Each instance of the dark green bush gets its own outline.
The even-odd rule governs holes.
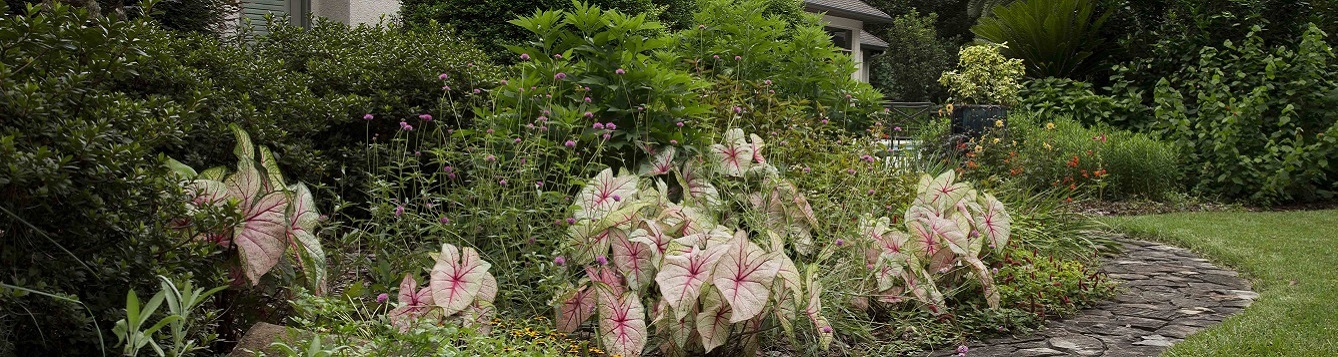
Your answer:
[[[1330,162],[1338,150],[1338,89],[1338,66],[1333,49],[1323,39],[1324,33],[1313,25],[1297,46],[1268,46],[1263,38],[1253,33],[1242,42],[1225,41],[1220,47],[1202,48],[1193,66],[1184,68],[1161,80],[1154,93],[1156,121],[1149,126],[1176,146],[1192,167],[1188,171],[1190,183],[1198,193],[1262,203],[1333,198],[1337,189],[1338,170]]]
[[[938,15],[933,13],[923,14],[915,10],[907,14],[898,16],[891,27],[879,34],[890,43],[886,52],[873,58],[872,63],[870,82],[888,98],[899,101],[923,101],[940,102],[948,96],[938,81],[940,74],[951,69],[955,61],[955,50],[952,45],[940,39],[934,27]]]
[[[1090,83],[1061,78],[1048,77],[1028,81],[1019,93],[1021,98],[1017,108],[1045,117],[1056,117],[1063,116],[1072,118],[1086,125],[1108,124],[1120,127],[1133,127],[1142,122],[1152,113],[1142,103],[1141,91],[1128,91],[1122,96],[1097,94]]]
[[[1033,78],[1054,77],[1080,78],[1087,75],[1096,63],[1104,40],[1100,35],[1100,29],[1111,13],[1100,10],[1096,2],[1087,0],[1019,0],[1011,3],[993,8],[990,15],[982,18],[971,30],[979,39],[991,43],[1007,45],[1001,51],[1005,56],[1022,59],[1027,67],[1027,74]]]

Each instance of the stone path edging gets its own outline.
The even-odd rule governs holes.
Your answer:
[[[1251,285],[1234,271],[1216,266],[1186,249],[1143,241],[1120,239],[1126,250],[1125,254],[1106,260],[1100,269],[1110,277],[1121,281],[1121,288],[1116,297],[1063,320],[1051,321],[1032,335],[997,338],[969,345],[967,356],[1156,356],[1173,344],[1196,332],[1221,322],[1225,318],[1249,306],[1259,296],[1251,290]],[[930,356],[956,356],[955,350],[947,349],[934,352]]]

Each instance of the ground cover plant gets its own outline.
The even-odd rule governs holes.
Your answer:
[[[1240,271],[1254,283],[1254,289],[1260,293],[1259,299],[1241,314],[1230,317],[1222,324],[1190,337],[1168,350],[1169,356],[1325,354],[1338,353],[1338,349],[1331,337],[1338,333],[1331,305],[1338,297],[1331,288],[1336,278],[1331,268],[1333,261],[1332,228],[1338,223],[1338,210],[1267,212],[1207,212],[1109,218],[1106,222],[1139,238],[1163,241],[1190,248]]]

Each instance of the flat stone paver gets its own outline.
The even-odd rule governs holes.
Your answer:
[[[1003,337],[969,344],[968,356],[1154,356],[1190,335],[1221,322],[1224,318],[1249,306],[1259,295],[1251,290],[1250,283],[1231,270],[1216,266],[1186,249],[1138,240],[1118,239],[1125,247],[1125,254],[1105,260],[1100,270],[1121,283],[1117,296],[1065,319],[1051,321],[1032,335]],[[930,356],[956,356],[955,348],[934,351]]]

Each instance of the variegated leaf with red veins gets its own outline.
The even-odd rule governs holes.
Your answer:
[[[258,150],[259,154],[260,162],[266,176],[262,186],[262,190],[267,191],[281,190],[285,188],[285,183],[276,159],[270,150],[265,146],[259,146]]]
[[[460,249],[450,244],[443,244],[442,250],[430,275],[429,285],[435,302],[438,306],[442,307],[446,316],[450,316],[463,310],[472,304],[482,288],[491,265],[481,259],[474,249],[467,247]]]
[[[910,238],[903,247],[905,251],[919,258],[925,258],[932,256],[945,249],[932,229],[932,225],[929,218],[906,221],[906,225],[909,230]]]
[[[244,272],[253,285],[259,283],[260,278],[277,264],[283,255],[287,245],[288,225],[286,214],[288,210],[288,196],[281,190],[260,195],[239,197],[246,205],[239,206],[242,210],[242,219],[233,230],[232,242],[238,246]],[[259,174],[254,168],[250,169],[234,174],[230,181],[238,184],[234,187],[243,188],[236,192],[247,192],[240,182],[259,181]],[[258,195],[259,191],[248,191]],[[251,178],[237,176],[256,176]]]
[[[236,124],[229,124],[229,128],[234,133],[237,143],[234,147],[234,156],[238,159],[239,165],[252,165],[256,159],[256,153],[253,145],[248,133]]]
[[[596,225],[583,222],[568,227],[568,234],[574,242],[574,248],[573,263],[582,265],[590,263],[600,256],[608,257],[612,242],[619,239],[626,239],[626,232],[618,228],[603,228],[599,230],[593,230]]]
[[[598,283],[593,285],[596,291],[601,298],[610,296],[615,298],[623,294],[627,289],[623,282],[623,278],[613,269],[608,266],[585,266],[587,277],[591,282]]]
[[[961,226],[954,220],[934,215],[930,215],[928,222],[928,229],[939,239],[946,244],[948,248],[958,255],[964,255],[969,254],[969,242],[967,235],[970,228]]]
[[[647,176],[656,176],[671,173],[674,168],[674,161],[676,150],[674,147],[666,147],[654,154],[650,161],[643,164],[639,170],[640,175]]]
[[[613,264],[627,279],[629,287],[633,290],[639,291],[653,279],[654,267],[653,259],[655,254],[649,246],[633,242],[625,236],[619,236],[612,239]]]
[[[999,308],[1000,300],[1000,295],[995,285],[990,269],[986,266],[984,262],[973,256],[962,259],[971,268],[973,273],[982,286],[982,289],[989,307],[995,309]]]
[[[819,335],[819,343],[824,349],[828,347],[834,338],[834,331],[831,325],[825,317],[821,316],[821,294],[823,290],[823,286],[816,278],[817,266],[810,266],[806,272],[805,277],[808,292],[809,294],[804,312],[813,324]]]
[[[664,233],[659,224],[653,220],[644,220],[629,236],[628,241],[635,243],[639,243],[646,246],[651,250],[653,262],[658,265],[666,253],[669,246],[673,239],[672,237]]]
[[[593,289],[583,286],[562,295],[564,296],[560,299],[561,303],[557,310],[557,315],[555,319],[558,331],[565,333],[570,333],[576,330],[595,313],[596,305],[596,297]]]
[[[689,313],[680,318],[676,317],[671,317],[679,315],[666,306],[665,309],[671,310],[663,314],[669,316],[665,321],[671,339],[676,347],[681,349],[686,347],[689,339],[695,327],[695,322],[694,315]]]
[[[413,322],[428,313],[431,309],[435,308],[430,289],[426,288],[419,289],[417,281],[410,275],[406,274],[400,285],[398,300],[399,306],[389,312],[388,315],[393,325],[403,332],[408,330],[412,326]]]
[[[986,194],[983,197],[982,208],[975,218],[976,229],[996,252],[1000,252],[1007,246],[1011,230],[1011,218],[1007,212],[1003,204],[992,195]]]
[[[876,220],[863,220],[861,224],[861,233],[873,243],[874,247],[866,252],[866,263],[875,263],[880,255],[886,252],[897,253],[904,253],[905,247],[910,240],[910,236],[903,232],[891,228],[890,220],[886,217],[881,217]]]
[[[300,268],[316,295],[323,295],[326,290],[326,260],[319,238],[315,236],[314,231],[319,219],[319,213],[316,209],[313,197],[305,185],[301,183],[291,185],[288,189],[291,200],[288,218],[289,224],[288,235],[289,247],[288,251],[299,269]]]
[[[683,197],[684,204],[693,203],[702,206],[708,207],[718,205],[720,200],[717,188],[712,184],[700,165],[693,162],[689,162],[684,164],[679,176],[679,184],[684,188]]]
[[[901,253],[891,252],[885,252],[881,254],[875,267],[875,271],[878,290],[883,291],[893,288],[896,284],[897,280],[900,280],[904,272],[908,257],[907,255]]]
[[[967,185],[954,182],[956,177],[954,170],[948,170],[934,179],[926,179],[928,176],[922,176],[920,183],[918,196],[914,202],[914,205],[930,207],[940,214],[949,208],[964,196],[965,196],[970,189]]]
[[[722,143],[712,145],[711,150],[715,158],[719,172],[725,175],[735,177],[742,177],[744,173],[748,171],[753,159],[753,154],[751,145],[747,142],[742,129],[735,128],[727,131]]]
[[[905,281],[907,290],[918,300],[925,304],[932,314],[937,315],[943,313],[945,305],[943,296],[934,284],[932,277],[926,270],[921,267],[919,263],[911,262],[903,273],[903,280]]]
[[[681,318],[691,311],[701,292],[703,285],[709,282],[714,267],[724,253],[724,249],[715,247],[705,250],[693,247],[691,251],[685,254],[673,254],[664,256],[664,263],[655,279],[662,295],[674,312],[680,314],[676,317]]]
[[[633,292],[629,292],[619,297],[602,297],[598,307],[600,336],[606,351],[610,355],[633,356],[640,356],[647,342],[648,332],[643,305],[638,295]]]
[[[749,319],[761,313],[767,301],[772,282],[780,270],[782,263],[773,253],[768,253],[749,240],[745,232],[741,231],[734,238],[712,275],[712,282],[720,291],[722,297],[731,307],[733,311],[731,322],[737,322]]]
[[[781,285],[780,290],[787,290],[791,292],[795,301],[803,300],[802,293],[802,287],[801,272],[794,262],[787,256],[783,254],[777,254],[777,258],[779,259],[781,264],[777,274],[779,280],[775,280],[775,284]],[[785,294],[778,294],[778,300],[784,300],[779,298]]]
[[[733,318],[733,311],[716,289],[708,289],[701,297],[702,307],[695,317],[697,331],[701,338],[702,345],[707,353],[727,342]]]
[[[186,191],[190,206],[195,209],[226,204],[229,198],[227,186],[224,182],[210,179],[197,179],[186,185]],[[230,247],[233,238],[231,232],[206,231],[202,231],[195,238],[197,239],[216,243],[225,248]],[[189,223],[182,223],[183,227]]]
[[[582,190],[577,198],[577,205],[579,209],[575,212],[574,217],[579,220],[588,220],[597,221],[602,219],[607,215],[620,207],[626,202],[635,198],[637,191],[637,176],[627,173],[622,173],[615,177],[612,168],[607,168],[595,176]]]
[[[667,233],[679,236],[684,236],[708,231],[713,228],[715,224],[710,217],[703,213],[699,209],[689,206],[677,206],[675,205],[668,208],[663,218],[664,223],[671,227]]]
[[[686,246],[692,247],[705,248],[725,245],[732,241],[733,237],[727,229],[721,226],[717,226],[708,231],[690,234],[688,234],[674,240],[674,242]]]
[[[752,159],[754,163],[759,164],[765,165],[766,161],[762,153],[762,150],[765,145],[763,139],[759,136],[755,134],[750,134],[749,136],[751,140],[750,145],[752,153]]]

